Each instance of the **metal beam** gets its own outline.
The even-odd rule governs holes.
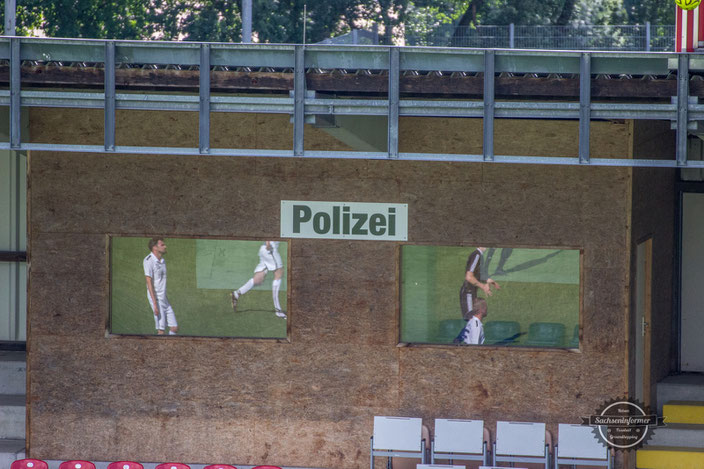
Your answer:
[[[115,98],[115,43],[109,40],[105,45],[104,80],[104,146],[106,151],[114,152],[115,146],[115,113],[116,109]]]
[[[526,155],[495,155],[493,162],[509,164],[537,164],[574,166],[580,164],[578,159],[573,156],[553,157]],[[676,160],[615,158],[590,158],[590,166],[677,168]],[[115,152],[126,156],[147,154],[158,155],[196,156],[201,154],[199,148],[160,147],[116,146]],[[398,161],[432,161],[478,163],[485,161],[483,155],[469,154],[399,153]],[[226,149],[211,149],[210,154],[216,156],[245,157],[279,157],[283,158],[300,157],[291,150],[253,149],[249,148],[239,149]],[[388,160],[388,152],[321,151],[317,150],[308,150],[305,157],[325,159],[363,159]],[[25,143],[20,146],[20,151],[53,151],[99,153],[106,153],[103,145],[42,144]],[[704,168],[704,161],[688,161],[688,168]],[[9,144],[0,142],[0,150],[9,150]]]
[[[10,104],[9,108],[10,116],[10,145],[11,149],[16,149],[20,147],[21,141],[21,79],[20,42],[20,38],[12,38],[10,44]]]
[[[584,164],[610,166],[703,167],[704,163],[687,160],[687,127],[697,121],[704,121],[704,106],[689,97],[689,71],[698,58],[683,54],[659,53],[607,53],[599,52],[405,48],[380,46],[349,46],[181,43],[1,37],[0,58],[10,62],[9,89],[0,90],[0,105],[8,106],[10,115],[9,142],[0,144],[0,149],[105,152],[159,154],[192,154],[193,149],[117,146],[115,140],[115,111],[121,109],[166,110],[199,112],[199,143],[196,152],[229,155],[304,156],[304,120],[313,115],[367,116],[388,116],[387,152],[382,153],[355,152],[352,158],[387,158],[453,161],[484,161],[547,164]],[[676,157],[670,161],[605,159],[591,158],[589,146],[590,122],[594,119],[656,119],[677,122]],[[496,118],[578,119],[580,136],[578,157],[552,158],[500,156],[494,154],[494,122]],[[405,154],[399,151],[398,128],[399,118],[406,116],[483,118],[483,155]],[[102,146],[84,145],[22,144],[21,108],[33,106],[91,108],[104,108],[105,140]],[[292,150],[210,149],[210,112],[286,113],[293,116],[294,132]],[[668,66],[678,67],[677,98],[670,104],[639,102],[592,102],[589,79],[593,74],[614,73],[665,75],[670,72]],[[24,60],[40,62],[79,62],[84,66],[105,62],[104,93],[83,92],[22,90],[20,65]],[[540,102],[515,99],[495,102],[495,73],[580,73],[580,102]],[[273,67],[280,73],[294,73],[292,98],[210,95],[210,66],[243,67],[250,71],[258,67]],[[124,66],[175,65],[179,67],[199,65],[201,70],[199,95],[180,91],[161,94],[115,92],[115,69],[119,63]],[[449,72],[484,72],[484,100],[463,100],[401,99],[400,78],[407,71],[432,71],[444,75]],[[306,72],[308,68],[336,69],[341,73],[378,74],[379,70],[388,71],[388,99],[343,99],[306,96]],[[305,152],[306,156],[345,158],[342,152]]]
[[[5,0],[4,23],[4,36],[16,36],[16,0]]]
[[[252,43],[252,0],[242,0],[241,4],[242,12],[242,43]]]
[[[391,47],[389,50],[389,69],[388,92],[388,146],[387,144],[388,157],[392,159],[397,159],[399,151],[399,112],[400,90],[400,73],[399,69],[400,63],[400,55],[397,47]]]
[[[527,118],[580,119],[580,103],[565,102],[501,101],[494,104],[494,118]],[[399,101],[399,116],[455,117],[482,118],[484,114],[483,102],[464,100],[436,100],[404,99]],[[116,109],[135,110],[184,111],[199,112],[199,96],[180,94],[115,93]],[[622,119],[677,120],[677,105],[674,100],[669,104],[621,103],[591,103],[591,119]],[[359,99],[321,98],[308,96],[305,101],[305,115],[388,115],[388,100],[372,99]],[[210,96],[211,112],[231,112],[293,114],[293,100],[288,98],[224,96]],[[42,91],[22,91],[22,107],[58,107],[103,109],[105,100],[103,93]],[[689,120],[704,120],[704,105],[689,102]],[[0,90],[0,106],[9,106],[11,94],[6,90]]]
[[[684,53],[679,55],[677,81],[678,79],[677,94],[677,117],[676,140],[676,160],[678,166],[687,166],[687,148],[688,126],[689,118],[688,114],[689,100],[689,55]]]
[[[293,152],[295,156],[303,156],[304,152],[304,135],[305,113],[305,46],[299,44],[295,49],[294,88],[293,92],[294,96],[294,104],[293,121],[294,119]]]
[[[199,150],[201,154],[207,154],[210,150],[210,48],[209,44],[202,44],[200,52],[199,83]]]
[[[579,127],[579,161],[583,164],[589,164],[590,154],[590,131],[591,109],[591,58],[589,54],[584,53],[581,57],[580,62],[580,104]]]
[[[26,262],[27,256],[26,251],[0,251],[0,262]]]
[[[487,50],[484,54],[484,91],[483,102],[484,106],[483,119],[483,160],[488,162],[494,160],[494,119],[495,97],[495,56],[493,50]]]

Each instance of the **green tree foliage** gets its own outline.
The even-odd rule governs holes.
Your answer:
[[[675,24],[675,15],[676,9],[673,1],[669,0],[623,0],[623,6],[626,12],[629,23],[636,23],[643,24],[649,21],[653,24]]]
[[[38,33],[53,37],[94,38],[135,38],[148,37],[152,31],[148,6],[143,0],[112,0],[97,2],[93,0],[18,0],[17,5],[17,35],[34,35]]]
[[[649,20],[652,24],[674,24],[675,6],[668,0],[328,0],[324,1],[302,0],[253,0],[253,34],[256,41],[272,43],[302,43],[304,27],[304,5],[307,12],[305,24],[306,42],[313,43],[348,32],[352,28],[368,28],[373,24],[379,25],[385,43],[392,43],[394,38],[409,34],[422,34],[444,24],[465,28],[483,25],[616,24],[642,24]],[[239,42],[241,37],[241,0],[17,0],[17,35],[44,35],[54,37],[181,40],[231,42]]]
[[[235,42],[241,41],[241,0],[26,0],[19,0],[17,11],[17,34],[22,35],[44,35],[52,37],[127,39],[150,39]],[[253,0],[253,37],[260,42],[275,43],[301,43],[303,38],[305,8],[306,43],[316,42],[347,32],[354,27],[364,27],[375,23],[380,24],[388,37],[403,24],[409,0],[328,0],[324,1],[300,0]]]

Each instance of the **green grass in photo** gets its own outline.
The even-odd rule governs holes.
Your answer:
[[[287,338],[286,320],[275,316],[271,286],[273,272],[268,273],[263,284],[254,288],[240,299],[237,313],[233,312],[229,292],[241,286],[252,276],[259,261],[258,251],[262,241],[246,241],[166,238],[167,294],[179,324],[179,335],[192,336],[231,337]],[[143,262],[148,253],[148,238],[122,237],[113,237],[111,241],[111,301],[110,332],[114,334],[151,335],[156,333],[153,313],[148,302]],[[283,309],[287,310],[287,266],[284,264],[284,276],[281,286],[279,297]],[[287,243],[281,242],[278,250],[285,264],[287,260]]]
[[[518,334],[513,341],[504,342],[505,345],[530,345],[548,347],[577,347],[573,341],[575,329],[579,322],[579,290],[580,254],[578,250],[530,249],[513,249],[503,267],[503,273],[496,273],[502,249],[497,249],[485,270],[502,288],[488,298],[488,315],[483,322],[489,344],[489,330],[508,330]],[[464,280],[467,259],[475,247],[404,245],[401,251],[401,341],[411,343],[451,343],[466,323],[461,316],[459,292]],[[486,272],[481,277],[486,280]],[[555,334],[560,335],[553,341]]]

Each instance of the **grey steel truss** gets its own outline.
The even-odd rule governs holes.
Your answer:
[[[0,41],[0,59],[9,62],[9,89],[0,90],[0,105],[9,107],[10,118],[9,141],[0,142],[0,149],[141,154],[209,155],[414,160],[579,165],[672,167],[704,168],[704,161],[690,161],[687,157],[687,130],[704,119],[704,106],[689,95],[690,68],[701,68],[700,58],[694,55],[667,53],[629,53],[448,48],[324,45],[280,45],[49,39],[42,38],[2,37]],[[677,133],[676,156],[671,160],[590,157],[590,122],[594,119],[650,119],[671,121]],[[579,121],[579,157],[510,156],[494,154],[494,122],[495,118],[571,119]],[[399,118],[407,116],[480,118],[484,121],[483,154],[410,153],[399,151]],[[193,148],[115,145],[115,112],[120,109],[139,109],[199,112],[199,145]],[[20,117],[21,107],[104,108],[104,145],[38,143],[22,141]],[[210,144],[210,112],[278,113],[292,116],[294,130],[291,150],[212,148]],[[386,152],[342,151],[310,151],[304,149],[304,124],[310,116],[386,116],[388,121],[388,147]],[[513,73],[550,74],[570,74],[579,77],[579,102],[495,99],[496,76]],[[211,96],[211,72],[216,69],[236,68],[290,70],[293,74],[293,87],[289,96]],[[56,91],[23,88],[21,66],[27,63],[98,63],[104,70],[103,92],[63,89]],[[482,74],[484,83],[482,100],[401,98],[400,76],[418,71]],[[176,66],[199,70],[199,94],[180,91],[166,93],[116,92],[116,66]],[[372,97],[328,98],[306,92],[306,72],[317,70],[372,70],[389,77],[385,99]],[[677,77],[677,96],[662,96],[666,100],[593,102],[590,91],[595,75],[673,76]]]

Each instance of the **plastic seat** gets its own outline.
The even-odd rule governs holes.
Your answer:
[[[186,464],[173,462],[168,462],[170,463],[161,463],[156,466],[155,469],[190,469],[190,466]]]
[[[81,460],[72,460],[63,462],[59,465],[59,469],[94,469],[96,468],[95,464],[89,461]]]
[[[144,469],[142,464],[132,461],[116,461],[118,462],[113,462],[108,465],[106,469]]]
[[[457,460],[473,460],[480,461],[485,466],[489,464],[488,449],[490,438],[488,430],[484,428],[483,420],[436,419],[435,419],[434,437],[431,443],[431,464],[435,464],[435,459],[440,459],[452,461]]]
[[[515,321],[489,321],[484,325],[485,345],[511,345],[516,343],[518,338],[520,335],[520,324]]]
[[[253,468],[254,469],[283,469],[277,466],[265,465],[261,465]]]
[[[525,345],[546,347],[562,347],[564,342],[565,332],[565,324],[549,322],[536,322],[529,326],[528,338],[525,342]]]
[[[11,463],[10,469],[48,469],[48,465],[45,461],[37,459],[28,458],[26,459],[16,460]]]
[[[426,454],[426,441],[423,437],[423,427],[421,418],[394,417],[374,416],[373,434],[371,438],[370,469],[374,469],[374,456],[386,456],[390,458],[407,458],[420,459],[424,465]]]
[[[237,469],[237,467],[231,465],[225,464],[212,464],[204,467],[203,469]]]
[[[522,422],[513,422],[497,421],[496,438],[493,447],[493,466],[497,466],[497,462],[517,462],[540,463],[545,469],[549,469],[551,439],[544,423]]]
[[[611,456],[610,451],[602,442],[598,440],[591,427],[571,424],[558,424],[558,443],[555,447],[554,454],[554,469],[558,469],[560,465],[568,465],[572,467],[583,466],[604,466],[611,469],[613,462]]]

